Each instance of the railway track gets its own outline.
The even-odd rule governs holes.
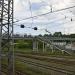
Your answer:
[[[38,62],[32,61],[34,60],[32,59],[37,60],[39,59],[34,59],[35,57],[34,55],[34,58],[29,58],[30,59],[32,60],[28,60],[28,58],[29,57],[21,56],[17,55],[16,58],[17,59],[18,57],[19,60],[17,61],[23,62],[25,64],[31,65],[37,67],[37,68],[41,68],[52,71],[56,74],[49,74],[52,75],[75,75],[75,71],[68,70],[66,69],[60,68],[53,66],[45,64]],[[23,73],[20,71],[17,70],[15,71],[16,75],[25,75],[25,73]],[[44,62],[45,61],[39,60],[40,61]],[[5,68],[5,65],[4,66]],[[32,66],[32,68],[33,68],[33,67]]]
[[[63,65],[72,66],[70,65],[75,65],[75,59],[73,58],[74,59],[70,58],[70,59],[62,57],[56,57],[44,56],[40,55],[28,54],[19,54],[21,53],[17,54],[14,56],[24,57],[34,59],[45,61],[50,62],[54,62],[58,64],[58,63]]]
[[[23,58],[19,57],[20,60],[19,61],[24,63],[27,64],[35,66],[49,70],[51,70],[55,72],[55,73],[58,72],[58,74],[64,75],[75,75],[75,72],[73,71],[68,70],[56,67],[55,67],[48,65],[37,62],[29,60],[28,60],[25,58]],[[57,75],[57,74],[53,74],[56,75]]]
[[[7,75],[8,74],[7,71],[8,73],[7,68],[8,66],[4,64],[2,64],[2,69],[3,67],[2,72],[3,73],[5,74],[3,75]],[[17,75],[26,75],[26,74],[20,71],[17,70],[16,69],[14,74]]]

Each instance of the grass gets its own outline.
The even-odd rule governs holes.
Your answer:
[[[17,75],[19,74],[16,74],[16,71],[18,71],[20,75],[21,72],[23,75],[27,74],[25,75],[51,75],[48,73],[46,73],[40,70],[41,69],[33,68],[32,66],[28,66],[28,65],[22,62],[19,61],[21,60],[16,59],[15,62],[15,74]],[[7,63],[7,58],[6,58],[2,60],[2,65],[7,65],[5,66],[9,65]],[[7,73],[7,67],[2,68],[3,70],[4,71]]]
[[[27,75],[51,75],[49,74],[45,74],[47,73],[43,72],[36,68],[31,67],[17,60],[16,63],[16,70],[18,70],[26,74]]]
[[[49,59],[45,59],[44,57],[43,59],[40,59],[40,57],[38,57],[38,59],[37,58],[33,59],[33,58],[26,58],[27,60],[35,62],[35,63],[40,63],[40,64],[48,65],[48,66],[54,66],[54,67],[58,67],[58,68],[67,69],[68,70],[74,71],[75,74],[75,68],[74,67],[75,67],[75,63],[74,64],[70,64],[70,63],[66,64],[65,62],[64,63],[56,60],[49,60]],[[22,59],[16,58],[19,59],[20,62]],[[37,66],[36,68],[33,67],[35,69],[37,69],[38,70]],[[53,72],[49,70],[49,74],[50,72]],[[45,71],[46,72],[46,70]],[[24,58],[24,57],[23,57]],[[40,59],[40,60],[39,59]],[[28,64],[29,65],[29,64]],[[35,70],[34,71],[35,71]],[[44,71],[43,72],[44,72]],[[47,71],[48,72],[48,71]]]
[[[32,59],[37,59],[37,60],[40,60],[44,62],[52,62],[54,63],[57,62],[57,64],[60,64],[62,62],[62,63],[65,63],[66,61],[63,61],[63,62],[62,61],[61,62],[56,60],[51,60],[44,57],[40,57],[40,54],[41,56],[48,56],[48,57],[63,57],[63,55],[55,55],[55,54],[50,55],[50,53],[46,52],[45,53],[42,53],[42,52],[41,53],[38,52],[37,54],[36,52],[33,52],[31,50],[29,50],[29,53],[28,50],[26,49],[27,51],[25,51],[25,49],[24,50],[19,50],[19,52],[16,53],[22,53],[22,55],[24,55],[30,58],[32,58]],[[24,63],[19,61],[21,61],[16,59],[16,61],[15,61],[15,70],[19,71],[19,72],[22,72],[23,74],[26,74],[26,75],[51,75],[44,72],[43,71],[40,71],[40,69],[38,69],[31,66],[31,67]],[[6,64],[7,63],[7,60],[5,58],[2,63],[6,65],[8,65]],[[66,55],[66,56],[64,56],[65,57],[69,59],[72,56]],[[73,63],[69,63],[67,62],[68,64],[67,65],[69,64],[69,65],[73,65]],[[36,56],[36,55],[38,55]],[[38,57],[37,57],[38,56]]]
[[[32,48],[33,40],[23,40],[25,39],[22,40],[18,39],[20,40],[16,40],[13,42],[18,43],[14,45],[15,49],[15,52],[21,52],[21,53],[25,52],[28,53],[26,52],[33,53],[40,55],[38,54],[43,55],[57,56],[71,56],[69,55],[68,54],[64,52],[62,54],[62,51],[56,50],[55,49],[52,53],[52,51],[48,46],[45,51],[44,53],[43,50],[43,46],[42,42],[39,41],[39,46],[38,44],[39,49],[37,53],[37,51],[33,52]],[[75,54],[71,55],[74,57],[75,57]]]
[[[34,59],[40,60],[44,62],[51,62],[51,61],[55,63],[55,62],[58,62],[60,64],[62,62],[62,63],[68,63],[69,65],[75,65],[74,62],[73,63],[71,62],[69,63],[67,62],[67,60],[66,61],[61,61],[61,62],[58,61],[57,60],[51,60],[44,57],[40,57],[40,56],[48,56],[48,57],[62,57],[62,58],[66,58],[66,59],[75,59],[75,55],[69,55],[65,53],[62,54],[62,52],[58,50],[54,50],[54,52],[52,52],[49,48],[47,51],[43,52],[43,50],[42,50],[42,44],[38,46],[40,47],[38,52],[35,51],[34,53],[32,49],[32,45],[31,45],[32,42],[27,41],[28,43],[25,43],[23,42],[24,44],[23,45],[21,40],[20,41],[18,40],[19,43],[21,43],[16,45],[15,45],[15,55],[16,53],[19,53],[26,56],[26,57],[29,57],[29,58],[34,58]],[[21,72],[27,75],[50,75],[51,74],[45,73],[46,72],[40,71],[40,69],[34,68],[27,65],[28,65],[22,62],[21,62],[19,60],[16,59],[16,61],[15,61],[15,70],[16,70],[18,71]],[[4,64],[7,65],[7,60],[6,59],[2,60],[2,64]],[[25,46],[25,45],[27,45]],[[29,46],[31,46],[29,47]],[[36,56],[36,55],[38,55]],[[39,56],[37,57],[37,56]],[[6,51],[7,52],[7,51]]]
[[[22,73],[24,75],[51,75],[44,72],[39,70],[40,69],[34,68],[31,66],[31,67],[24,63],[19,61],[20,60],[16,60],[15,63],[15,74],[17,75],[16,72],[17,71],[20,73],[18,74]],[[7,61],[5,60],[3,60],[2,63],[3,65],[7,65]],[[7,73],[7,67],[5,68],[4,66],[3,70]]]
[[[60,51],[55,50],[53,53],[50,49],[50,51],[44,51],[46,52],[40,51],[34,51],[30,49],[18,49],[14,51],[16,52],[15,53],[28,54],[40,55],[45,56],[64,56],[62,57],[67,56],[71,56],[75,57],[72,55],[70,55],[66,53],[63,53]]]

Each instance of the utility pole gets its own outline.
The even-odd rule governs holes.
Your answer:
[[[2,56],[4,53],[6,57],[4,57],[8,60],[7,61],[6,63],[8,64],[7,67],[8,65],[7,69],[8,69],[7,75],[14,75],[14,51],[13,38],[13,0],[0,0],[0,75],[2,75],[2,67],[1,69],[2,63],[1,65],[2,60]]]

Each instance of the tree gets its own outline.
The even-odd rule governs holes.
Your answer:
[[[48,34],[44,34],[44,37],[48,37]]]
[[[25,39],[27,36],[27,34],[24,34]]]
[[[42,37],[42,35],[40,34],[37,36]]]
[[[15,38],[19,38],[20,36],[20,34],[15,34],[13,35]]]
[[[60,32],[55,32],[53,35],[53,36],[58,37],[62,36],[62,33]]]
[[[70,37],[75,38],[75,34],[70,34]]]

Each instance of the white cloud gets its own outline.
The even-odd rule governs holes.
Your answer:
[[[66,31],[67,34],[68,32],[67,31],[68,27],[71,27],[75,28],[74,24],[75,26],[75,22],[73,22],[63,25],[61,25],[61,28],[59,24],[58,27],[56,25],[62,22],[63,23],[64,23],[69,20],[70,20],[72,16],[75,16],[75,8],[74,8],[72,9],[71,9],[64,11],[56,13],[48,14],[47,15],[38,17],[33,19],[35,21],[33,23],[37,24],[37,22],[44,22],[42,23],[49,22],[50,23],[51,21],[55,21],[54,22],[50,24],[51,27],[52,24],[52,29],[48,27],[47,26],[48,30],[52,31],[50,30],[55,31],[60,31],[60,29],[63,33],[64,32],[63,27]],[[37,15],[49,12],[50,10],[50,5],[52,5],[54,11],[55,10],[56,10],[68,7],[75,5],[75,0],[30,0],[31,4],[32,5],[33,4],[37,4],[38,8],[38,9],[33,7],[32,9],[32,13],[33,17],[35,15]],[[15,14],[15,17],[18,19],[27,18],[25,17],[30,17],[31,15],[31,13],[29,7],[29,1],[28,3],[29,0],[14,0],[15,2],[15,9],[14,7],[15,11],[14,10]],[[73,31],[72,28],[70,28],[69,32],[72,33],[73,32],[74,33],[75,32],[73,28]],[[22,23],[23,22],[23,23],[26,22],[31,22],[32,20],[31,18],[30,20],[20,22]],[[65,17],[67,17],[68,15],[68,19],[65,19]],[[46,25],[43,25],[44,29],[46,26]],[[38,25],[33,25],[33,27],[36,26]],[[41,29],[40,23],[39,26]],[[44,33],[42,30],[41,33]],[[74,17],[73,19],[75,19]],[[49,27],[49,23],[48,25]],[[38,33],[40,33],[39,31]],[[41,6],[38,6],[39,5]],[[34,10],[35,9],[37,10]],[[73,12],[70,12],[71,11]],[[56,27],[58,28],[55,28]]]

